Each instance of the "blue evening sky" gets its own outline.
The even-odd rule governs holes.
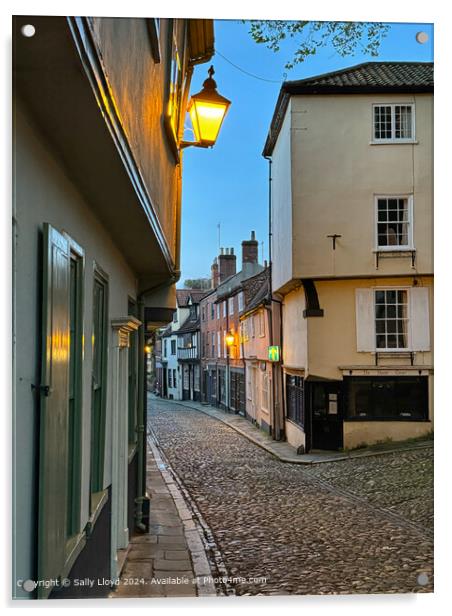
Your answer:
[[[360,54],[342,58],[330,48],[318,50],[317,54],[289,71],[283,67],[295,48],[294,41],[287,41],[277,54],[260,44],[256,44],[248,33],[249,25],[233,20],[215,20],[215,47],[217,52],[212,60],[219,93],[230,99],[232,103],[216,144],[213,149],[189,148],[184,152],[183,173],[181,278],[180,287],[185,279],[210,276],[210,267],[214,257],[218,254],[218,223],[221,223],[221,246],[234,248],[237,255],[237,269],[240,269],[241,241],[249,238],[251,230],[255,230],[259,245],[259,257],[262,262],[261,242],[264,241],[264,258],[268,260],[268,163],[261,155],[282,81],[299,79],[355,65],[367,61],[433,61],[433,26],[429,24],[391,24],[390,31],[381,44],[378,59]],[[192,93],[199,91],[207,74],[208,64],[196,66],[191,88]],[[259,80],[245,74],[226,61],[220,54],[245,71],[276,83]],[[419,44],[414,36],[422,30],[430,36],[427,43]]]

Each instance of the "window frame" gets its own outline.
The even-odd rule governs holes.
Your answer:
[[[258,313],[258,321],[259,333],[259,337],[265,337],[266,333],[265,322],[265,309],[261,309]]]
[[[128,443],[130,448],[136,446],[138,439],[137,423],[138,401],[138,358],[139,348],[138,331],[129,332],[128,365]],[[138,305],[136,299],[129,296],[128,301],[128,314],[137,318],[138,316]]]
[[[93,363],[92,370],[93,378],[92,376],[91,425],[91,449],[90,460],[91,464],[90,473],[91,512],[94,510],[97,499],[97,495],[103,491],[105,451],[106,431],[106,413],[108,389],[108,357],[109,335],[109,277],[99,265],[95,262],[93,268],[93,308],[92,353]],[[93,449],[93,432],[94,378],[95,345],[94,333],[95,305],[94,292],[96,281],[104,286],[105,294],[105,299],[103,307],[103,315],[104,327],[103,336],[101,341],[102,385],[100,414],[99,419],[100,431],[94,452]],[[93,459],[95,464],[93,469]]]
[[[75,357],[74,374],[74,431],[72,435],[72,460],[71,456],[71,448],[68,449],[68,471],[71,475],[71,480],[68,479],[68,493],[66,535],[66,557],[69,556],[74,539],[81,531],[80,520],[82,484],[82,440],[83,418],[83,367],[84,345],[84,323],[85,319],[84,304],[85,264],[85,256],[84,249],[67,233],[63,232],[64,237],[68,240],[70,261],[74,263],[75,269],[75,330],[74,353]],[[68,419],[68,442],[71,437]],[[70,488],[73,493],[69,494]]]
[[[179,149],[184,130],[184,122],[186,111],[186,105],[188,97],[188,88],[190,76],[185,73],[188,31],[187,26],[187,21],[170,17],[167,21],[167,37],[166,46],[168,58],[165,79],[164,112],[163,116],[165,131],[175,160],[178,165],[180,161]],[[183,39],[182,50],[178,49],[179,35]]]
[[[412,252],[414,249],[414,222],[413,218],[414,208],[414,203],[413,194],[374,194],[374,235],[375,251],[382,252],[403,252],[407,251]],[[381,199],[407,199],[408,225],[408,245],[394,245],[380,246],[378,236],[378,201]]]
[[[344,421],[352,422],[367,421],[365,422],[380,421],[429,422],[429,390],[428,377],[424,375],[418,377],[414,372],[411,376],[386,375],[350,376],[344,376],[344,396],[347,401],[345,405],[346,413]],[[423,398],[423,411],[415,416],[406,412],[401,412],[397,415],[375,413],[377,396],[377,383],[382,384],[393,384],[393,391],[390,396],[391,401],[395,407],[400,403],[399,398],[396,394],[397,390],[404,384],[409,384],[411,380],[418,383],[422,390],[421,394]],[[356,412],[356,400],[352,403],[351,399],[354,385],[359,386],[360,383],[364,384],[367,383],[371,386],[367,390],[368,399],[370,403],[369,408],[374,412],[370,413],[350,414],[353,407]]]
[[[411,321],[411,300],[410,287],[406,286],[398,286],[396,287],[386,286],[372,288],[373,294],[373,309],[374,313],[373,318],[373,329],[374,327],[373,335],[375,351],[377,353],[389,353],[393,352],[396,353],[411,352],[412,348]],[[407,315],[406,319],[407,323],[407,329],[406,333],[407,339],[407,347],[377,347],[377,328],[376,305],[376,294],[380,291],[405,291],[407,298],[407,306],[406,311]]]
[[[266,370],[262,372],[261,381],[261,409],[268,413],[270,410],[271,405],[270,396],[270,390],[271,392],[270,383],[270,379],[269,372]]]
[[[305,429],[306,413],[305,381],[304,376],[285,373],[285,412],[287,419],[303,429]]]
[[[371,142],[373,144],[383,144],[416,143],[416,137],[415,102],[380,102],[372,104],[372,120],[371,127],[372,125]],[[401,106],[411,107],[411,128],[412,136],[409,138],[395,138],[395,107],[403,107]],[[379,107],[391,107],[391,138],[377,138],[376,136],[375,110]]]
[[[233,316],[234,314],[234,297],[230,297],[228,300],[228,308],[229,316]]]
[[[238,294],[238,312],[242,312],[244,308],[244,292],[242,291],[241,290]]]

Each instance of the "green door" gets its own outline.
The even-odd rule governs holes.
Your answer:
[[[43,263],[42,362],[40,397],[40,434],[38,540],[38,580],[56,580],[61,575],[65,560],[68,451],[68,398],[69,376],[70,334],[69,328],[70,318],[70,250],[68,240],[49,225],[45,223],[44,228]],[[38,586],[38,598],[46,598],[53,587]]]

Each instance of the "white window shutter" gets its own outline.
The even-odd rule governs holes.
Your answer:
[[[411,340],[411,349],[414,351],[430,351],[430,334],[429,311],[429,291],[427,287],[413,287],[410,291]]]
[[[371,352],[375,351],[375,327],[374,304],[374,293],[373,289],[365,288],[360,288],[356,290],[356,326],[357,348],[357,352]]]

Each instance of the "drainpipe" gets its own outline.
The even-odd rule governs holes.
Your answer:
[[[223,339],[223,346],[226,350],[226,374],[225,383],[226,405],[226,410],[229,414],[230,410],[230,348]],[[224,301],[226,301],[226,336],[229,332],[229,309],[228,298]]]
[[[135,500],[136,504],[135,517],[135,525],[142,533],[147,532],[146,526],[143,522],[144,515],[143,510],[143,505],[147,498],[146,493],[146,474],[145,470],[146,460],[146,444],[147,434],[146,430],[147,412],[147,390],[145,356],[144,348],[145,344],[145,314],[144,297],[148,294],[161,288],[177,282],[180,276],[180,272],[176,272],[171,275],[170,281],[163,282],[148,288],[139,293],[137,298],[139,319],[143,325],[139,328],[138,343],[139,355],[138,378],[138,398],[137,421],[138,466],[138,495]]]
[[[274,339],[273,332],[273,315],[272,292],[272,160],[270,156],[263,156],[269,162],[268,172],[268,216],[269,270],[269,291],[267,300],[269,305],[269,338],[270,346],[273,346]],[[271,367],[272,379],[271,378],[272,387],[272,399],[271,414],[272,424],[271,428],[272,436],[275,440],[280,440],[275,437],[279,436],[280,430],[279,419],[278,415],[275,411],[276,398],[275,393],[275,376],[277,368],[275,366],[272,362]],[[279,409],[279,403],[277,405]]]

